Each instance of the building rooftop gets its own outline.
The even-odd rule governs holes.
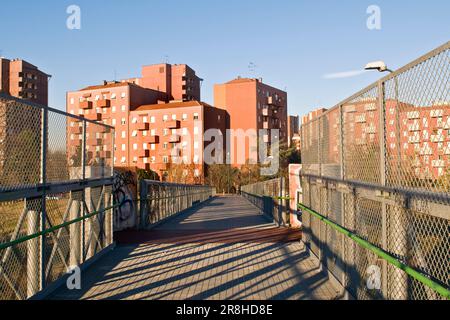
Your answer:
[[[135,109],[134,111],[146,111],[150,110],[167,109],[173,108],[192,107],[202,106],[207,107],[212,107],[212,106],[206,103],[198,101],[187,101],[183,102],[177,101],[176,102],[172,102],[160,104],[143,105]]]
[[[227,82],[225,83],[228,84],[242,83],[249,82],[262,82],[261,79],[249,78],[241,78],[239,77],[235,79]]]
[[[79,90],[81,91],[87,91],[100,89],[111,88],[117,87],[134,85],[134,84],[126,82],[114,82],[112,83],[108,83],[101,85],[99,85],[89,86],[82,89]],[[137,86],[136,84],[135,86]]]

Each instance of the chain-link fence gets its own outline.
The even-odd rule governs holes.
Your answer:
[[[53,109],[37,105],[5,95],[0,95],[0,300],[25,299],[32,297],[66,274],[71,267],[78,266],[112,244],[112,196],[113,174],[113,128]]]
[[[148,180],[140,180],[140,225],[141,229],[148,229],[183,211],[206,201],[216,195],[216,189],[209,186],[168,183]]]
[[[303,169],[301,175],[304,205],[322,216],[317,216],[304,209],[303,222],[304,241],[330,272],[353,297],[360,299],[442,299],[448,291],[450,279],[450,103],[450,42],[442,46],[356,94],[320,116],[301,126],[301,138]],[[371,245],[381,249],[402,264],[402,268],[394,265],[371,249],[362,246],[325,221],[344,228]]]
[[[241,195],[247,199],[271,219],[273,219],[278,225],[289,225],[289,220],[287,206],[285,189],[284,178],[275,178],[277,179],[259,182],[241,187]]]

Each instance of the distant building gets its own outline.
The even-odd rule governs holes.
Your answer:
[[[183,64],[177,64],[173,65],[163,63],[165,64],[157,64],[142,67],[142,74],[141,78],[124,79],[123,82],[130,82],[138,85],[142,87],[166,93],[165,102],[174,100],[181,101],[201,101],[201,83],[203,80],[197,76],[195,71],[187,65]]]
[[[39,165],[40,158],[31,156],[24,160],[19,161],[10,155],[16,155],[22,152],[26,152],[39,155],[41,146],[41,114],[40,109],[32,107],[26,104],[27,101],[46,106],[48,105],[48,85],[49,75],[41,71],[35,66],[23,60],[18,59],[12,60],[0,58],[0,93],[14,97],[18,99],[0,99],[0,185],[4,186],[17,183],[17,179],[21,180],[25,183],[35,184],[41,180],[39,174],[30,174],[28,169],[23,166],[31,167]],[[25,151],[31,147],[35,149]],[[23,105],[20,100],[24,101]]]
[[[29,63],[24,60],[18,59],[11,60],[3,58],[0,58],[0,92],[8,94],[12,96],[47,106],[48,104],[48,81],[51,76],[41,71],[35,66]]]
[[[214,85],[214,105],[218,108],[224,109],[228,112],[230,119],[230,129],[235,130],[242,130],[246,131],[250,129],[257,130],[265,129],[268,131],[261,138],[270,151],[271,139],[271,130],[275,129],[279,129],[279,135],[274,136],[282,143],[288,143],[287,112],[287,93],[279,89],[275,88],[263,83],[262,79],[238,78],[224,84]],[[250,160],[256,161],[255,156],[258,150],[251,150],[250,142],[245,145],[245,150],[238,150],[237,138],[233,137],[231,142],[231,165],[238,166],[244,164],[246,160]],[[243,151],[244,163],[240,163],[242,159],[238,159],[238,154]],[[244,148],[241,144],[239,147]]]
[[[446,176],[450,176],[450,102],[436,102],[428,106],[417,106],[392,100],[386,100],[385,120],[386,148],[388,167],[388,183],[392,185],[398,183],[397,179],[410,179],[409,183],[413,183],[411,178],[415,177],[425,181],[437,179]],[[343,105],[344,118],[343,131],[345,138],[344,150],[350,151],[350,147],[365,146],[373,145],[373,149],[378,149],[380,128],[379,119],[379,113],[375,99],[353,102]],[[322,132],[321,137],[326,139],[328,153],[322,153],[326,163],[338,165],[340,160],[340,141],[338,129],[340,125],[339,111],[333,110],[326,115],[326,120],[320,122]],[[313,148],[318,143],[319,121],[316,125],[308,125],[302,132],[306,148]],[[314,120],[327,110],[321,109],[303,117],[303,125]]]
[[[289,116],[288,119],[288,147],[290,147],[292,146],[294,142],[293,141],[294,136],[299,134],[299,116]]]
[[[182,180],[187,183],[203,183],[205,178],[204,149],[209,143],[203,141],[203,133],[209,129],[219,129],[225,140],[229,120],[227,112],[213,107],[205,103],[191,99],[200,97],[200,80],[192,69],[185,65],[162,65],[143,67],[143,78],[128,79],[117,82],[105,82],[100,85],[88,87],[78,91],[67,93],[67,112],[74,114],[115,127],[114,150],[114,165],[118,167],[135,167],[154,170],[164,179],[171,182],[176,174],[178,181]],[[112,150],[98,150],[96,140],[102,136],[97,131],[94,137],[89,137],[87,141],[93,141],[94,145],[87,143],[88,157],[108,156]],[[72,122],[69,141],[72,147],[79,147],[80,135],[80,123]]]

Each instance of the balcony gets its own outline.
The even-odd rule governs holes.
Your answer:
[[[148,141],[149,144],[159,144],[159,136],[150,136],[147,141]]]
[[[445,161],[443,160],[433,160],[432,162],[432,166],[436,168],[443,168],[447,167],[445,165]]]
[[[93,105],[92,101],[81,101],[79,105],[80,109],[87,110],[92,109]]]
[[[89,120],[96,121],[100,121],[102,118],[102,114],[100,113],[95,113],[91,114],[85,115],[85,118]]]
[[[283,107],[283,104],[278,100],[274,98],[276,97],[270,96],[267,99],[267,104],[270,105],[278,107]]]
[[[111,100],[107,99],[102,99],[97,101],[97,107],[100,108],[110,108],[111,106]]]
[[[87,139],[87,145],[92,146],[101,146],[103,145],[102,140],[102,139],[97,138],[93,138],[91,139]]]
[[[173,120],[171,121],[167,121],[165,124],[165,128],[170,129],[179,129],[181,126],[181,124],[179,120]]]
[[[76,147],[80,147],[82,144],[82,139],[80,138],[75,138],[75,139],[70,141],[70,145]]]
[[[139,158],[146,158],[150,157],[150,150],[146,149],[147,150],[141,150],[139,153]]]
[[[177,143],[181,142],[181,136],[179,135],[171,135],[169,138],[169,142],[173,143]]]
[[[111,158],[112,153],[110,152],[112,151],[100,151],[99,156],[102,158],[108,159]]]
[[[71,126],[69,132],[73,134],[82,134],[83,130],[83,127],[81,126],[73,126],[72,128]]]
[[[263,108],[262,111],[262,115],[265,116],[271,116],[272,114],[271,110],[268,108]]]
[[[139,131],[148,131],[149,129],[149,123],[137,123],[136,125],[136,129]]]

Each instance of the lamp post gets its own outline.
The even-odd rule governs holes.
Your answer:
[[[397,150],[397,156],[398,174],[400,174],[401,158],[401,151],[400,120],[399,113],[400,115],[399,104],[398,80],[396,75],[392,78],[394,78],[394,98],[396,105],[396,128]],[[364,70],[374,70],[378,71],[382,73],[385,72],[393,73],[395,72],[388,68],[384,61],[376,61],[367,64]]]
[[[403,217],[407,214],[402,210],[392,212],[388,215],[385,202],[382,205],[382,239],[384,249],[392,252],[401,257],[407,257],[408,251],[408,226]],[[408,298],[408,280],[406,274],[399,269],[393,270],[393,279],[395,279],[395,285],[398,289],[394,292],[388,292],[387,279],[388,268],[386,262],[383,265],[383,279],[382,279],[384,295],[391,299],[398,299],[403,300]],[[397,175],[400,175],[401,169],[401,150],[400,119],[398,83],[397,75],[394,75],[394,98],[396,105],[396,128],[397,150]],[[383,61],[376,61],[366,65],[365,70],[376,70],[380,72],[384,72],[395,73],[389,69]],[[384,185],[388,184],[385,176],[382,180]],[[385,127],[385,119],[380,119],[380,123],[382,120]],[[386,145],[386,137],[382,137]],[[386,169],[384,169],[383,175],[386,175]],[[387,162],[383,156],[383,161]],[[378,94],[384,94],[382,91]],[[391,242],[394,244],[387,245]]]

